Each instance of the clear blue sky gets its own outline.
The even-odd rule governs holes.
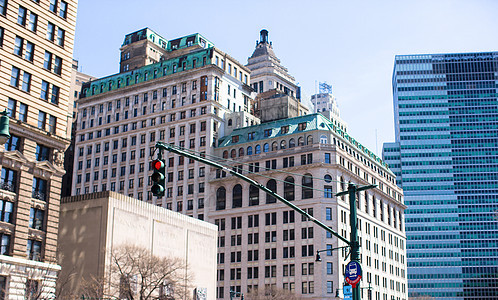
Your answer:
[[[99,77],[117,73],[119,69],[119,49],[126,34],[148,26],[167,39],[172,39],[197,32],[202,34],[220,49],[245,64],[253,51],[261,29],[267,29],[276,54],[301,86],[305,95],[309,97],[315,90],[315,81],[324,81],[333,85],[334,93],[338,100],[342,118],[348,123],[350,134],[373,151],[381,150],[383,142],[394,141],[394,133],[391,82],[393,63],[395,54],[448,53],[461,52],[498,51],[498,1],[489,0],[457,1],[432,0],[404,1],[304,1],[284,0],[222,1],[122,0],[79,0],[74,58],[78,59],[84,73]]]

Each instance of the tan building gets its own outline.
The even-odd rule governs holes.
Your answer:
[[[406,248],[406,238],[404,230],[404,206],[402,190],[395,184],[395,176],[379,158],[319,113],[237,129],[221,140],[214,153],[215,157],[224,158],[233,169],[254,179],[298,206],[346,238],[350,239],[349,204],[347,197],[337,198],[332,195],[346,189],[349,182],[359,185],[377,184],[378,188],[359,193],[358,207],[361,262],[363,269],[362,287],[372,286],[371,297],[367,298],[367,290],[362,290],[364,299],[379,300],[392,299],[407,300]],[[216,197],[210,199],[208,210],[209,219],[219,226],[218,271],[218,298],[228,299],[229,290],[246,293],[255,288],[266,291],[276,288],[288,289],[307,299],[319,299],[334,298],[337,289],[342,290],[347,251],[322,252],[322,262],[315,262],[316,251],[346,246],[334,237],[275,199],[236,177],[216,171],[210,182],[208,193]]]
[[[56,253],[61,181],[64,171],[63,167],[64,151],[68,147],[70,138],[68,128],[71,122],[70,84],[77,1],[71,0],[33,1],[11,0],[0,2],[0,49],[2,64],[0,71],[0,107],[7,108],[10,116],[10,131],[11,137],[0,154],[1,178],[0,183],[0,198],[2,210],[2,216],[0,224],[1,243],[0,264],[0,299],[27,299],[40,296],[49,297],[54,292],[57,273],[60,267],[54,263]]]
[[[204,291],[207,299],[215,299],[216,275],[216,251],[217,229],[214,225],[153,205],[113,192],[100,192],[91,194],[63,198],[61,206],[60,230],[59,232],[61,253],[63,258],[60,278],[65,284],[61,292],[80,292],[83,283],[91,282],[93,278],[105,278],[109,276],[112,251],[121,245],[136,245],[151,251],[153,255],[160,257],[180,258],[190,266],[182,271],[191,273],[187,276],[192,276],[191,287],[187,294],[193,295],[195,291]],[[110,292],[117,296],[120,294],[107,281],[105,286],[106,294]]]
[[[207,177],[206,168],[199,163],[166,153],[167,169],[166,196],[158,199],[150,194],[149,164],[156,157],[155,146],[156,141],[165,141],[192,150],[210,155],[219,138],[224,135],[225,115],[237,112],[250,112],[251,94],[249,70],[225,53],[221,51],[199,34],[194,34],[168,42],[165,58],[157,63],[147,65],[135,70],[117,74],[89,82],[83,86],[82,96],[78,101],[79,106],[72,190],[73,195],[111,190],[178,211],[200,219],[205,219],[204,200],[206,196]]]

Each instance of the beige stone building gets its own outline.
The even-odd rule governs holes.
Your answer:
[[[0,2],[0,52],[2,63],[0,70],[0,107],[7,108],[10,118],[10,138],[5,145],[5,150],[0,153],[1,176],[0,181],[1,218],[0,223],[1,246],[0,261],[0,299],[28,299],[39,296],[50,297],[55,289],[55,280],[60,267],[54,263],[56,253],[61,181],[64,171],[63,166],[64,152],[70,141],[69,129],[71,122],[72,104],[70,100],[70,83],[77,1],[71,0],[31,1],[11,0]]]
[[[113,192],[108,191],[63,198],[61,206],[60,230],[59,232],[61,253],[63,258],[60,278],[65,284],[62,288],[62,293],[69,291],[78,294],[84,282],[92,282],[92,278],[106,278],[110,277],[111,255],[112,251],[121,245],[137,245],[150,251],[154,255],[160,257],[180,258],[189,265],[188,269],[184,268],[182,272],[191,272],[185,275],[192,276],[191,286],[186,294],[193,295],[197,291],[204,291],[207,299],[215,299],[216,277],[216,252],[217,230],[216,226],[154,205]],[[106,281],[105,286],[106,294],[110,292],[117,296],[119,292]]]
[[[233,169],[252,178],[301,208],[346,238],[350,239],[349,212],[349,202],[347,197],[338,198],[333,195],[347,188],[348,182],[360,185],[377,184],[378,188],[359,193],[357,201],[361,250],[361,262],[363,269],[362,287],[372,286],[370,298],[366,289],[362,290],[363,299],[379,300],[394,299],[398,300],[407,299],[406,248],[406,238],[404,230],[404,206],[402,190],[395,184],[395,177],[382,160],[332,123],[329,119],[318,113],[304,116],[237,129],[221,140],[214,153]],[[347,251],[322,252],[322,262],[315,262],[316,251],[345,246],[345,244],[275,199],[244,181],[223,172],[213,170],[208,192],[215,197],[210,199],[208,210],[209,219],[219,226],[218,257],[218,297],[227,299],[229,290],[246,293],[255,288],[267,291],[276,288],[288,289],[307,299],[319,299],[334,298],[337,289],[342,290]]]

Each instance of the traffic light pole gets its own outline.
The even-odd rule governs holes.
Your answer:
[[[360,246],[357,228],[357,218],[356,193],[365,190],[375,188],[377,185],[370,185],[358,187],[350,182],[348,186],[348,190],[336,194],[335,196],[349,195],[350,205],[350,213],[351,233],[350,240],[346,239],[326,225],[281,196],[269,189],[265,186],[250,178],[222,165],[205,158],[193,154],[177,148],[172,145],[160,142],[156,142],[156,148],[175,153],[198,161],[222,170],[247,182],[279,200],[311,221],[351,247],[351,260],[359,262],[361,258],[360,253]],[[360,288],[359,282],[353,290],[353,300],[361,300]]]
[[[361,258],[360,251],[360,246],[358,234],[358,223],[357,212],[356,197],[356,193],[362,191],[369,189],[375,188],[377,185],[371,185],[359,187],[349,182],[348,186],[348,190],[336,194],[336,196],[342,196],[347,194],[349,195],[350,213],[350,219],[351,233],[350,237],[351,255],[351,260],[360,263]],[[360,283],[359,281],[353,289],[353,300],[361,300]]]

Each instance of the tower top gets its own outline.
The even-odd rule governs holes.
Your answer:
[[[264,29],[260,31],[260,43],[268,43],[268,31],[265,29]]]

